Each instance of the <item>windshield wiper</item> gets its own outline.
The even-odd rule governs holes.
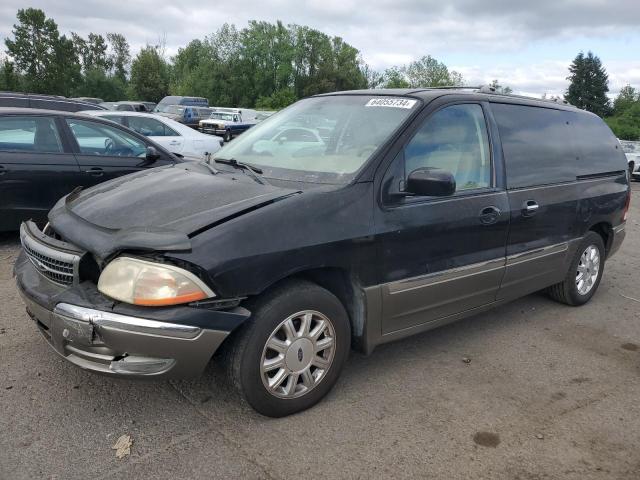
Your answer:
[[[263,173],[262,169],[259,168],[246,163],[240,162],[233,158],[229,159],[221,158],[213,158],[214,162],[230,165],[236,168],[243,169],[250,173],[250,174],[254,180],[263,185],[265,185],[265,183],[258,175]]]

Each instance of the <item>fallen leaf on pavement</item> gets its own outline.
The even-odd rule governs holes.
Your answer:
[[[127,455],[131,454],[131,447],[133,442],[130,435],[124,434],[118,438],[116,442],[112,447],[112,449],[116,450],[116,458],[120,459]]]

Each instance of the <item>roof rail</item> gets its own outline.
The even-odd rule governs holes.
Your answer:
[[[501,95],[516,98],[535,100],[546,102],[550,102],[563,105],[572,106],[568,101],[563,98],[556,97],[548,99],[544,98],[529,97],[529,96],[498,92],[496,88],[490,85],[482,85],[476,90],[480,93]]]

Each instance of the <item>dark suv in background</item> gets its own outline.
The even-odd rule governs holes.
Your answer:
[[[40,332],[60,355],[82,368],[110,375],[134,378],[183,377],[200,373],[216,351],[222,350],[232,384],[259,413],[278,417],[308,408],[325,396],[334,385],[352,347],[369,354],[377,345],[429,330],[545,288],[557,301],[576,306],[589,302],[599,286],[606,260],[622,245],[630,196],[627,164],[619,143],[601,118],[565,104],[496,94],[490,90],[405,90],[355,91],[317,96],[300,101],[254,127],[216,153],[211,164],[182,164],[140,172],[62,198],[50,213],[45,231],[28,221],[21,228],[22,251],[15,266],[18,288]]]
[[[89,101],[82,101],[59,96],[11,92],[0,92],[0,107],[14,107],[44,109],[71,112],[76,112],[86,110],[105,110],[105,108]]]

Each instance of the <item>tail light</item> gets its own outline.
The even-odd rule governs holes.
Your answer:
[[[630,205],[631,195],[631,189],[629,188],[626,199],[623,211],[623,214],[622,221],[626,221],[627,219],[629,209]]]

